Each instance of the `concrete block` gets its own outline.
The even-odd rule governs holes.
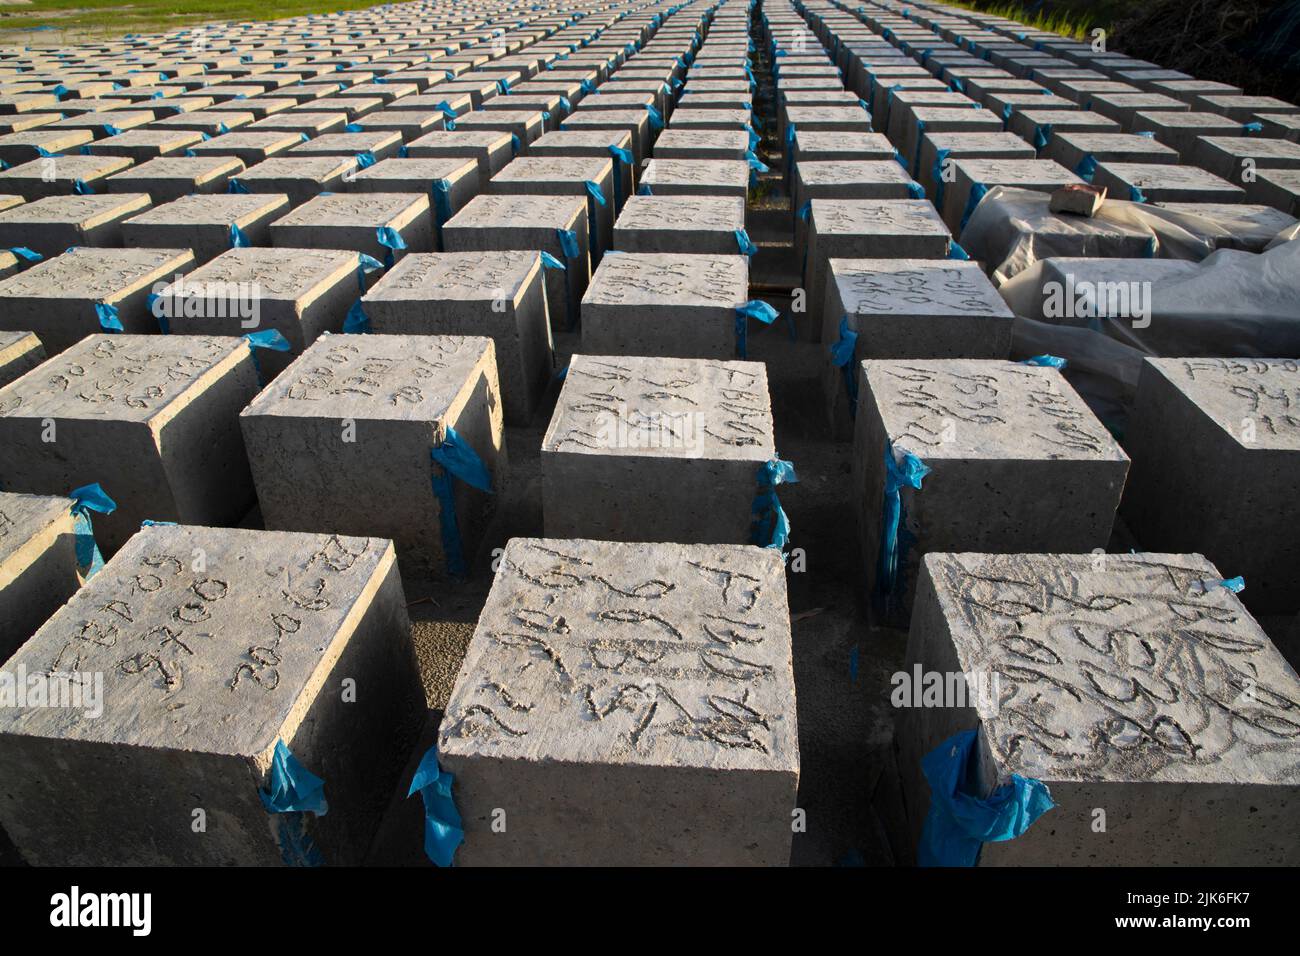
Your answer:
[[[799,769],[795,705],[784,569],[776,551],[748,546],[657,544],[515,538],[508,544],[442,721],[438,746],[442,766],[455,776],[454,795],[466,830],[458,865],[787,865]],[[504,809],[510,822],[504,833],[493,832],[494,810]]]
[[[93,155],[127,157],[137,164],[166,155],[181,155],[186,150],[203,142],[201,132],[190,130],[157,130],[146,128],[139,128],[126,131],[96,142],[90,151]]]
[[[202,157],[180,157],[164,156],[140,164],[105,179],[104,187],[110,193],[147,193],[157,206],[194,193],[209,194],[226,192],[230,178],[242,174],[245,165],[238,158],[218,156]]]
[[[290,343],[290,351],[259,350],[258,365],[263,381],[271,381],[306,347],[326,332],[341,332],[347,311],[358,297],[358,255],[353,251],[281,248],[239,248],[222,252],[209,262],[160,289],[152,310],[174,335],[239,336],[273,328]]]
[[[575,354],[541,448],[544,533],[549,537],[583,537],[601,540],[744,544],[750,542],[758,474],[764,463],[776,457],[765,366],[761,363],[704,359],[675,359]]]
[[[1201,136],[1194,151],[1193,162],[1206,171],[1238,185],[1249,186],[1258,171],[1276,169],[1300,170],[1300,144],[1282,139],[1271,139],[1260,137],[1238,137]]]
[[[545,134],[529,146],[529,155],[534,156],[566,156],[603,158],[611,155],[611,147],[631,152],[632,146],[632,133],[626,130],[613,130],[593,129],[589,130],[560,130]],[[635,193],[634,165],[620,161],[615,163],[615,212],[621,211],[624,203]]]
[[[1000,360],[868,360],[859,364],[859,398],[854,430],[853,485],[868,587],[879,621],[905,623],[912,610],[921,558],[928,553],[952,551],[1086,553],[1107,547],[1129,464],[1128,457],[1057,369]],[[901,466],[905,454],[915,455],[930,469],[917,488],[905,483],[894,495],[887,492],[886,455]],[[896,532],[889,534],[886,513],[898,513]]]
[[[98,156],[77,154],[43,157],[0,171],[0,194],[18,195],[29,201],[52,196],[72,195],[80,191],[101,192],[112,187],[109,178],[131,167],[132,161],[126,157]]]
[[[736,308],[748,300],[748,259],[741,255],[696,255],[676,253],[622,253],[606,257],[597,270],[582,301],[582,352],[589,354],[728,359],[736,353]]]
[[[363,130],[355,133],[344,132],[324,134],[294,146],[284,154],[289,157],[322,156],[356,157],[367,153],[378,160],[397,157],[403,144],[402,135],[397,132],[380,130],[376,131]]]
[[[1291,702],[1300,694],[1297,676],[1230,590],[1202,584],[1221,577],[1215,566],[1197,554],[928,554],[908,640],[906,672],[950,674],[965,693],[945,705],[902,709],[896,739],[913,845],[919,839],[932,797],[919,768],[921,759],[955,733],[976,730],[976,747],[963,793],[984,798],[1016,774],[1045,783],[1055,805],[1016,839],[982,844],[979,866],[1233,866],[1294,865],[1300,860],[1300,832],[1293,810],[1300,788]],[[981,679],[995,692],[982,698],[974,691]],[[1105,810],[1105,830],[1097,828],[1097,809]]]
[[[1300,216],[1300,171],[1287,169],[1270,169],[1257,172],[1254,182],[1247,185],[1247,198],[1253,202],[1269,206],[1292,216]]]
[[[70,499],[0,492],[0,665],[8,660],[80,586]]]
[[[1106,187],[1112,198],[1154,202],[1242,202],[1245,198],[1245,191],[1239,186],[1197,167],[1165,164],[1116,163],[1107,161],[1098,163],[1093,179],[1095,185]]]
[[[410,193],[357,192],[340,194],[318,195],[270,224],[271,243],[276,246],[290,248],[346,249],[360,252],[388,264],[410,253],[433,251],[434,234],[430,200],[428,194]],[[392,230],[400,237],[405,248],[394,248],[380,242],[380,229]]]
[[[553,346],[542,263],[537,251],[462,252],[408,256],[387,273],[362,300],[373,333],[405,335],[486,336],[493,341],[506,423],[513,425],[528,425],[554,374]]]
[[[953,181],[945,188],[942,215],[945,222],[959,239],[966,220],[978,204],[978,200],[972,201],[973,191],[980,196],[995,186],[1004,186],[1050,193],[1062,186],[1084,182],[1079,176],[1052,160],[1011,160],[995,159],[965,159],[952,161]],[[973,189],[977,183],[982,190]]]
[[[236,417],[258,389],[251,350],[242,339],[199,336],[125,335],[92,335],[0,391],[0,445],[7,490],[39,494],[57,494],[97,480],[117,503],[117,511],[95,517],[95,536],[106,556],[115,552],[145,519],[213,525],[237,524],[252,503],[252,489]]]
[[[51,355],[61,352],[89,335],[103,330],[96,304],[112,305],[123,330],[129,333],[157,332],[159,326],[148,308],[147,297],[154,287],[193,266],[193,258],[188,249],[93,249],[84,247],[70,250],[0,282],[0,328],[35,332]]]
[[[9,665],[34,676],[55,669],[93,677],[100,690],[97,710],[29,706],[0,709],[0,821],[25,859],[33,865],[293,865],[296,850],[312,847],[325,864],[354,865],[360,863],[426,714],[392,542],[381,539],[183,526],[144,528],[27,643]],[[325,785],[326,815],[268,814],[258,793],[270,789],[278,742]],[[197,809],[204,810],[206,833],[192,831]]]
[[[8,249],[21,246],[32,249],[46,258],[58,256],[72,246],[120,247],[122,243],[122,224],[124,220],[149,208],[151,201],[146,193],[54,196],[15,206],[0,212],[0,247]]]
[[[0,160],[12,167],[41,158],[41,151],[51,154],[66,153],[75,153],[83,146],[93,141],[93,134],[88,130],[54,130],[39,128],[0,135]]]
[[[661,132],[654,148],[655,160],[677,160],[681,161],[704,160],[745,160],[749,149],[749,134],[743,129],[728,130],[708,129],[683,129],[672,127]]]
[[[263,519],[270,529],[391,537],[395,543],[403,575],[419,580],[435,574],[464,573],[450,538],[464,555],[466,565],[473,563],[494,497],[453,477],[454,522],[445,514],[432,480],[443,468],[431,460],[431,448],[442,444],[449,426],[481,457],[499,491],[505,467],[500,397],[493,345],[487,338],[431,335],[328,335],[314,343],[239,414]]]
[[[748,194],[750,170],[745,160],[692,160],[652,159],[645,167],[639,191],[662,196],[735,196],[744,199]]]
[[[521,195],[578,195],[586,202],[588,216],[588,234],[593,264],[598,263],[610,246],[614,221],[613,186],[614,158],[524,156],[513,160],[487,184],[487,191],[496,194]],[[589,192],[588,182],[594,184],[602,199],[597,201]]]
[[[290,210],[288,197],[282,194],[225,194],[203,195],[197,194],[180,198],[137,214],[121,223],[122,244],[129,248],[162,248],[188,246],[198,264],[206,263],[242,242],[255,246],[266,246],[270,243],[269,225]],[[235,228],[242,239],[233,238]]]
[[[513,155],[510,133],[504,131],[483,129],[462,129],[458,127],[455,131],[437,131],[429,133],[410,142],[407,147],[408,158],[461,158],[474,159],[479,166],[480,182],[486,183],[510,161]]]
[[[296,158],[273,158],[241,171],[234,177],[237,183],[236,189],[258,194],[281,194],[287,196],[292,207],[297,207],[326,192],[341,192],[346,185],[344,177],[357,175],[354,157],[321,156]]]
[[[745,201],[737,196],[675,196],[651,195],[630,197],[613,228],[613,247],[620,252],[643,253],[673,253],[728,255],[740,250],[735,232],[745,229]]]
[[[940,150],[944,151],[943,168],[960,159],[1034,159],[1036,150],[1025,141],[1010,132],[975,133],[965,132],[933,132],[925,131],[921,138],[918,168],[915,177],[940,211],[943,207],[944,190],[938,188],[941,180],[936,178],[936,170],[943,176],[943,169],[939,166]],[[942,182],[945,190],[949,183]]]
[[[1124,519],[1144,547],[1159,550],[1193,548],[1223,569],[1228,577],[1245,576],[1246,588],[1240,597],[1255,614],[1282,614],[1300,610],[1300,531],[1295,510],[1287,505],[1300,490],[1300,431],[1291,407],[1299,375],[1295,362],[1287,359],[1149,358],[1143,364],[1133,411],[1125,436],[1125,447],[1133,459],[1133,472],[1123,505]]]
[[[1157,111],[1136,114],[1132,124],[1132,134],[1151,133],[1156,141],[1176,151],[1181,163],[1193,163],[1195,153],[1200,137],[1208,135],[1244,136],[1242,123],[1214,113]]]

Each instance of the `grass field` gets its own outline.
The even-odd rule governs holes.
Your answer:
[[[75,0],[0,0],[0,35],[4,42],[38,45],[67,42],[93,37],[121,36],[125,34],[160,32],[208,22],[275,19],[375,6],[381,0],[277,0],[273,3],[261,0]]]

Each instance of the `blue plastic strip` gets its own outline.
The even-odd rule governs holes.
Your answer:
[[[645,108],[649,117],[649,121],[652,128],[656,131],[662,130],[665,125],[664,119],[657,109],[652,104],[646,104]]]
[[[365,291],[365,276],[370,273],[383,268],[383,264],[378,260],[364,253],[358,253],[358,262],[357,277],[359,290],[363,295]]]
[[[431,461],[440,467],[431,474],[432,489],[440,504],[440,532],[448,574],[465,577],[467,570],[456,513],[453,476],[486,493],[492,493],[490,476],[484,463],[452,427],[446,426],[443,443],[430,449]]]
[[[1129,195],[1130,201],[1137,203],[1147,203],[1147,198],[1142,190],[1136,186],[1130,186]]]
[[[251,246],[251,242],[239,226],[235,223],[231,223],[229,229],[229,240],[231,248],[246,248]]]
[[[28,263],[34,263],[42,261],[44,257],[30,248],[20,246],[10,248],[9,251],[18,258]]]
[[[779,316],[779,311],[769,304],[760,300],[751,300],[735,308],[735,328],[737,353],[740,358],[745,358],[747,354],[747,319],[752,318],[769,325]]]
[[[248,194],[249,190],[241,181],[236,178],[231,178],[228,182],[227,192],[233,194]]]
[[[1020,836],[1043,814],[1054,807],[1049,790],[1041,781],[1013,774],[1010,781],[983,799],[968,791],[972,760],[975,759],[977,732],[971,729],[952,736],[922,759],[922,769],[931,789],[931,803],[918,848],[917,863],[921,866],[971,867],[977,864],[983,843],[1009,840]]]
[[[932,471],[920,458],[909,452],[903,452],[901,462],[896,460],[892,441],[886,444],[883,457],[886,471],[882,510],[882,535],[877,572],[877,591],[884,596],[894,595],[898,589],[898,571],[900,551],[900,535],[902,527],[902,507],[900,490],[905,486],[920,490],[923,478]]]
[[[950,149],[942,148],[936,152],[936,158],[931,170],[932,177],[935,187],[935,209],[942,209],[943,196],[945,184],[944,175],[945,165],[951,153]]]
[[[854,357],[859,333],[849,328],[849,319],[846,315],[841,318],[839,325],[839,339],[830,348],[832,364],[842,369],[843,376],[849,400],[849,412],[851,417],[855,417],[858,397],[858,385]]]
[[[270,789],[257,791],[268,814],[281,815],[277,825],[283,862],[290,866],[321,866],[324,862],[319,850],[306,831],[305,820],[307,813],[323,817],[329,810],[324,794],[324,781],[306,769],[292,754],[282,740],[277,740],[272,759]]]
[[[84,578],[89,578],[99,571],[104,562],[94,537],[90,513],[111,514],[118,507],[97,482],[74,489],[69,496],[73,502],[71,509],[74,527],[74,548],[78,566]]]
[[[81,179],[74,179],[73,186],[73,190],[76,195],[90,195],[94,194],[94,190]]]
[[[960,244],[954,241],[950,241],[947,255],[947,259],[961,261],[970,261],[970,256]]]
[[[343,328],[344,334],[367,334],[371,332],[370,320],[364,310],[362,301],[359,297],[349,309],[345,317]]]
[[[776,493],[776,485],[799,482],[793,464],[775,457],[758,468],[756,475],[758,491],[751,505],[752,524],[751,529],[751,544],[783,551],[788,541],[791,525]]]
[[[1086,154],[1078,164],[1074,171],[1079,177],[1087,182],[1092,183],[1097,167],[1097,161],[1092,154]]]
[[[959,232],[964,230],[979,203],[988,192],[988,187],[981,183],[973,183],[971,189],[968,199],[960,224]]]
[[[545,251],[541,251],[540,255],[544,268],[559,270],[566,270],[565,263],[556,258],[551,254]]]
[[[242,336],[247,342],[251,352],[255,370],[259,384],[265,384],[258,356],[258,350],[265,349],[274,351],[287,352],[291,350],[291,344],[278,330],[268,329],[246,334]]]
[[[376,228],[376,240],[378,244],[386,249],[383,260],[385,267],[391,267],[395,261],[395,251],[408,248],[402,236],[393,228],[388,226],[381,226]]]
[[[366,169],[376,164],[376,158],[372,152],[367,150],[357,153],[355,157],[355,161],[359,169]]]
[[[443,227],[452,215],[450,196],[451,182],[445,179],[435,179],[432,185],[432,194],[434,210],[434,224],[438,251],[443,251]]]
[[[1035,130],[1033,144],[1037,150],[1043,150],[1050,142],[1054,132],[1052,124],[1035,125]]]
[[[1060,370],[1064,370],[1068,364],[1066,359],[1047,354],[1043,354],[1018,362],[1022,364],[1034,366],[1055,368]]]
[[[101,330],[111,333],[120,333],[125,330],[121,322],[117,306],[103,302],[98,302],[93,305]]]
[[[453,794],[454,776],[439,767],[436,746],[425,753],[412,780],[408,793],[408,798],[418,791],[421,795],[425,811],[424,845],[426,856],[439,867],[452,866],[455,852],[464,839],[462,819],[455,805]]]
[[[757,246],[752,242],[745,229],[741,228],[733,231],[741,254],[747,256],[753,256],[759,251]]]

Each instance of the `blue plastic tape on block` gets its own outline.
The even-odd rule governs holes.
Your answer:
[[[964,261],[969,261],[970,256],[959,243],[950,240],[947,254],[947,258],[951,260]]]
[[[393,227],[381,226],[376,228],[376,240],[378,244],[388,250],[384,256],[384,263],[386,267],[391,267],[395,261],[395,251],[407,249],[406,243],[403,238]]]
[[[908,193],[910,198],[915,199],[920,199],[924,198],[924,190],[919,183],[912,181],[907,184]]]
[[[542,263],[545,268],[560,270],[566,270],[565,264],[551,254],[545,251],[541,251],[540,255]]]
[[[347,133],[357,133],[364,132],[364,129],[361,124],[355,123],[349,123],[344,126],[343,131]]]
[[[735,308],[735,329],[737,344],[737,352],[740,358],[746,358],[747,348],[747,319],[752,318],[769,325],[778,317],[779,313],[773,306],[760,300],[751,300]]]
[[[98,482],[75,488],[69,495],[73,502],[71,509],[74,527],[74,548],[78,566],[84,578],[90,578],[102,568],[104,562],[93,535],[91,513],[112,514],[117,506]]]
[[[368,151],[359,152],[355,157],[355,161],[359,169],[365,169],[373,166],[376,162],[376,158],[372,152]]]
[[[1261,122],[1256,121],[1243,124],[1243,135],[1249,135],[1261,133],[1263,129],[1263,126]]]
[[[76,195],[94,195],[94,190],[81,179],[74,179],[73,186],[73,190]]]
[[[1049,790],[1041,781],[1013,774],[1010,781],[983,799],[968,791],[972,760],[976,753],[977,731],[971,730],[955,734],[922,759],[922,769],[931,789],[931,804],[917,852],[917,863],[921,866],[971,867],[977,864],[983,843],[1005,841],[1019,837],[1043,814],[1054,807]]]
[[[1147,199],[1143,191],[1138,186],[1130,186],[1129,195],[1130,201],[1137,203],[1146,203]]]
[[[746,150],[745,158],[753,172],[761,173],[765,173],[769,171],[769,167],[765,164],[756,156],[752,150]]]
[[[249,190],[242,182],[235,178],[231,178],[228,182],[227,192],[233,194],[248,194]]]
[[[95,313],[100,326],[103,331],[117,333],[123,332],[124,328],[120,320],[118,308],[114,305],[98,301],[94,306]]]
[[[751,543],[783,552],[788,541],[790,529],[790,523],[776,493],[776,485],[798,483],[793,463],[775,458],[764,463],[758,469],[756,475],[758,491],[751,505],[752,524],[751,529]]]
[[[920,491],[923,479],[931,470],[920,458],[908,451],[897,456],[891,442],[886,445],[883,456],[886,473],[882,509],[882,536],[877,573],[877,590],[885,596],[896,594],[900,546],[900,532],[902,521],[901,489],[906,486]]]
[[[935,200],[934,204],[937,209],[942,209],[942,204],[945,182],[946,163],[951,153],[950,149],[940,148],[936,154],[936,158],[931,170],[931,174],[935,185]]]
[[[1092,183],[1097,167],[1097,162],[1095,158],[1092,154],[1086,154],[1076,167],[1074,171],[1079,177],[1087,182]]]
[[[28,263],[34,263],[42,261],[44,257],[30,248],[20,246],[10,248],[10,252],[20,259]]]
[[[430,449],[431,461],[440,467],[431,474],[432,489],[440,504],[440,532],[447,572],[454,576],[462,577],[468,574],[456,512],[453,477],[457,477],[480,490],[491,493],[491,479],[486,467],[477,455],[449,425],[442,444]]]
[[[452,216],[450,198],[451,182],[445,179],[434,179],[431,191],[433,200],[435,233],[439,251],[443,248],[443,226]]]
[[[1050,142],[1054,133],[1052,124],[1042,124],[1036,126],[1033,145],[1040,150],[1045,148]]]
[[[359,290],[363,295],[365,291],[365,276],[370,273],[383,268],[383,264],[378,260],[364,253],[358,253],[358,262],[357,277]]]
[[[556,235],[561,247],[565,259],[572,259],[578,257],[581,253],[580,245],[575,230],[561,229],[556,229]]]
[[[752,256],[759,251],[757,246],[752,242],[745,229],[741,228],[734,231],[735,236],[740,253],[746,256]]]
[[[652,105],[646,104],[645,108],[649,117],[651,128],[657,131],[663,129],[665,124],[662,116],[656,108]]]
[[[1043,367],[1049,367],[1061,370],[1066,368],[1068,363],[1066,359],[1047,354],[1043,354],[1018,362],[1022,364]]]
[[[368,334],[371,328],[369,319],[363,308],[362,300],[360,298],[355,301],[346,314],[343,329],[344,334]]]
[[[251,242],[239,226],[235,223],[231,223],[229,229],[229,240],[231,248],[247,248],[251,246]]]
[[[324,817],[329,810],[324,794],[324,781],[306,769],[292,754],[282,740],[278,740],[272,757],[270,789],[257,791],[268,814],[278,815],[277,828],[283,862],[291,866],[321,866],[323,862],[320,852],[306,831],[306,813]]]
[[[265,385],[258,356],[258,350],[265,349],[276,351],[287,352],[291,350],[291,346],[287,339],[276,329],[268,329],[257,332],[249,333],[242,336],[250,349],[258,382]]]
[[[170,325],[165,301],[163,306],[159,307],[159,302],[163,302],[162,297],[156,293],[150,292],[146,294],[146,309],[157,319],[161,335],[170,334]]]
[[[988,192],[988,187],[981,183],[973,183],[971,189],[967,203],[960,224],[960,230],[964,230],[975,210],[983,198]]]
[[[855,417],[858,394],[858,385],[854,357],[859,333],[849,328],[849,319],[846,315],[841,318],[839,325],[839,338],[830,348],[832,364],[842,369],[843,375],[850,404],[849,409],[851,417]]]

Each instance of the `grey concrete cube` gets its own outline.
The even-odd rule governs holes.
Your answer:
[[[4,664],[80,586],[72,513],[73,502],[65,497],[18,494],[0,492],[0,664]]]

